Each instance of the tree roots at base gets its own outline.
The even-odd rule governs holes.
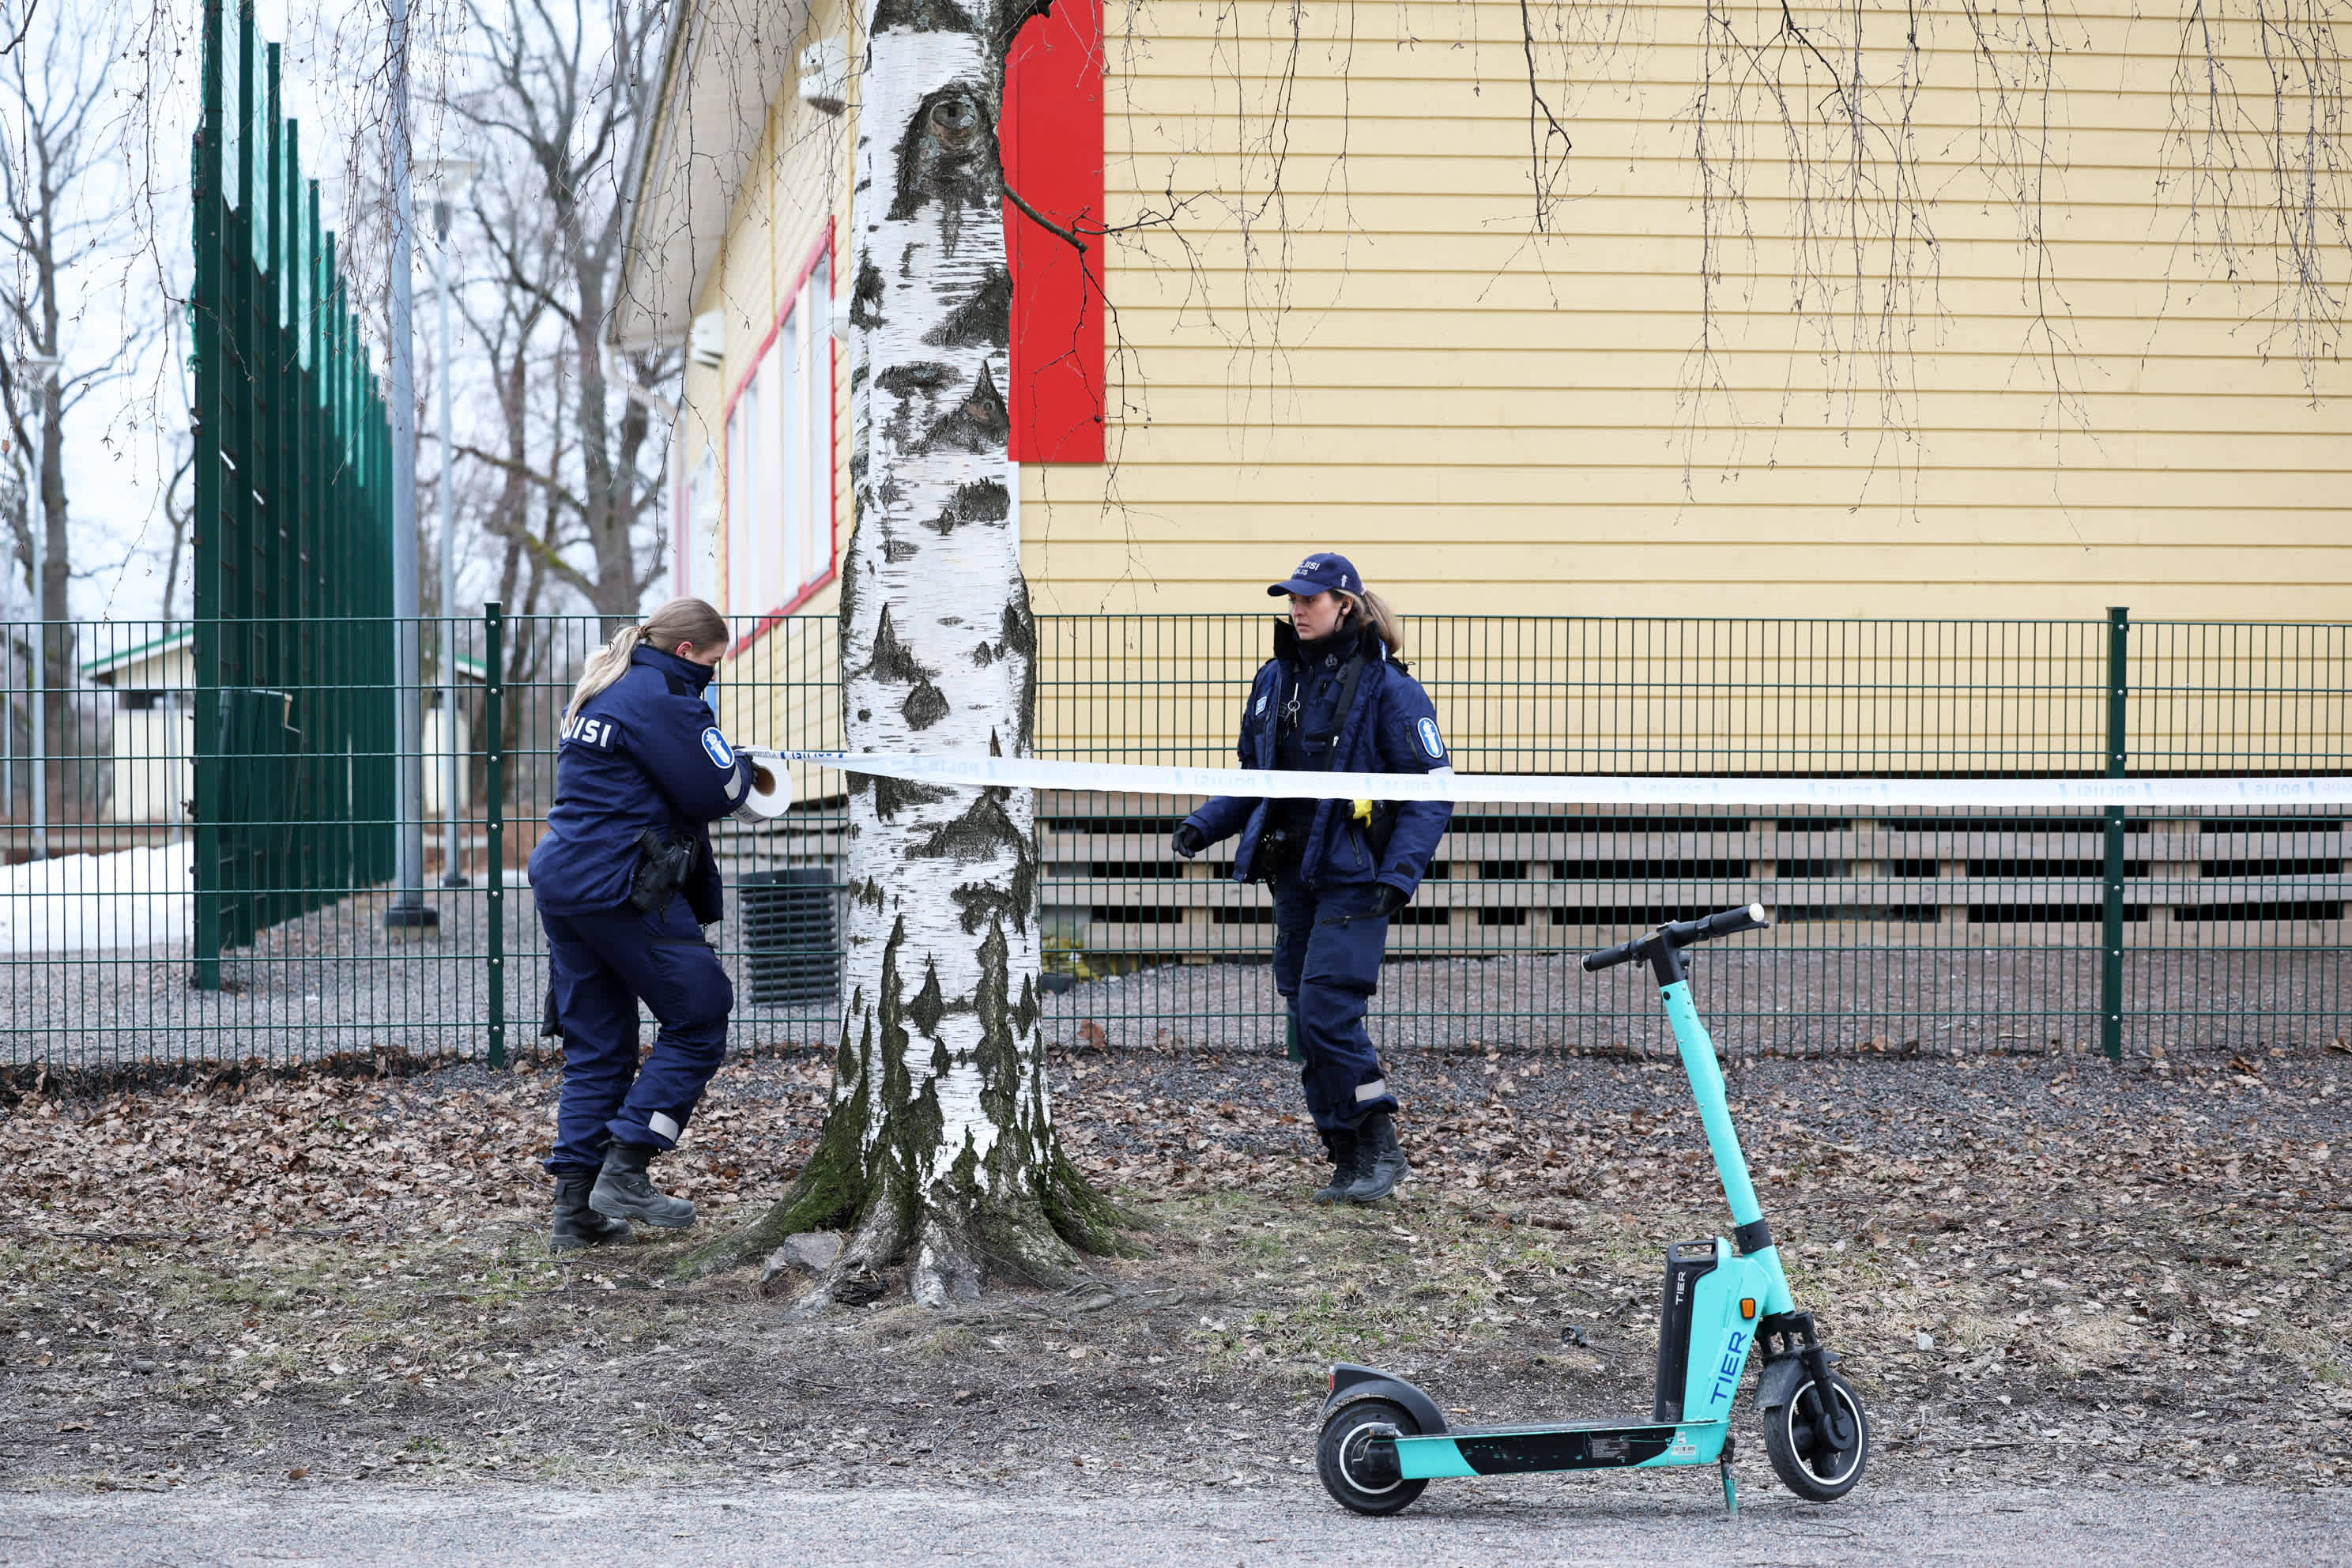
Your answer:
[[[845,1131],[862,1123],[862,1110],[842,1105],[831,1118],[817,1150],[789,1192],[759,1216],[698,1247],[674,1265],[680,1277],[698,1278],[760,1261],[793,1235],[837,1227],[850,1230],[838,1257],[793,1303],[793,1315],[814,1314],[844,1297],[844,1287],[904,1263],[909,1297],[933,1308],[977,1299],[988,1280],[1059,1289],[1092,1279],[1085,1257],[1136,1256],[1141,1249],[1131,1236],[1143,1223],[1087,1184],[1055,1142],[1041,1161],[1044,1191],[985,1195],[960,1183],[939,1184],[927,1202],[919,1202],[886,1143],[869,1170]]]

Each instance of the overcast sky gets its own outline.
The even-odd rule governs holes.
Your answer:
[[[87,188],[85,201],[136,214],[116,252],[76,279],[63,353],[68,372],[110,363],[123,373],[92,392],[66,421],[66,467],[77,575],[71,601],[77,616],[131,620],[161,615],[170,535],[162,500],[187,432],[186,334],[176,301],[184,300],[192,271],[187,184],[198,68],[199,0],[79,0],[123,6],[140,44],[115,66],[125,114],[139,125],[125,166]],[[382,167],[380,123],[384,45],[381,5],[314,0],[257,0],[260,36],[284,44],[284,108],[301,123],[305,172],[322,181],[322,208],[331,227],[350,232],[351,172]],[[439,103],[461,14],[448,0],[416,0],[415,145],[420,161],[436,155],[445,136]],[[430,352],[432,254],[428,222],[415,262],[420,349]],[[25,587],[11,573],[0,613],[24,613]],[[428,477],[437,459],[427,446],[419,465]],[[134,105],[152,103],[152,118],[139,121]],[[363,281],[381,293],[380,272]]]

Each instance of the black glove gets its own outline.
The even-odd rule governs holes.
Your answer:
[[[1366,913],[1369,918],[1390,919],[1408,902],[1408,894],[1391,884],[1382,882],[1375,884],[1372,901]]]
[[[1171,834],[1171,846],[1174,853],[1181,858],[1190,859],[1200,854],[1208,845],[1202,832],[1190,819],[1180,822]]]

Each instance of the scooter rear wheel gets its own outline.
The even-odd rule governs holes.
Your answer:
[[[1799,1497],[1815,1502],[1832,1502],[1849,1493],[1862,1478],[1870,1452],[1870,1426],[1860,1394],[1843,1375],[1832,1373],[1829,1394],[1852,1415],[1853,1439],[1850,1445],[1838,1446],[1807,1398],[1814,1385],[1810,1378],[1793,1390],[1787,1403],[1764,1412],[1763,1435],[1769,1462],[1783,1485]]]
[[[1394,1513],[1412,1504],[1426,1488],[1426,1479],[1405,1479],[1397,1475],[1393,1444],[1378,1440],[1419,1434],[1419,1426],[1409,1411],[1391,1401],[1374,1398],[1349,1403],[1326,1421],[1318,1445],[1317,1464],[1319,1478],[1334,1500],[1357,1513],[1377,1516]]]

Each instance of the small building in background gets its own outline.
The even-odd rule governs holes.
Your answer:
[[[194,772],[195,687],[193,630],[184,626],[82,662],[81,678],[113,693],[113,710],[104,750],[112,784],[106,794],[102,820],[125,823],[187,823],[194,793]],[[428,818],[444,813],[442,761],[449,749],[436,656],[429,648],[425,657],[424,807]],[[479,689],[485,679],[481,659],[459,654],[455,669],[462,689]],[[467,760],[473,750],[467,710],[472,703],[461,697],[454,728],[458,756]],[[457,769],[457,808],[462,812],[471,805],[470,765]],[[302,721],[299,701],[288,718],[298,731]]]
[[[113,692],[113,710],[106,747],[112,787],[105,794],[103,821],[184,824],[194,792],[193,770],[194,674],[192,631],[183,627],[82,663],[82,678]]]

